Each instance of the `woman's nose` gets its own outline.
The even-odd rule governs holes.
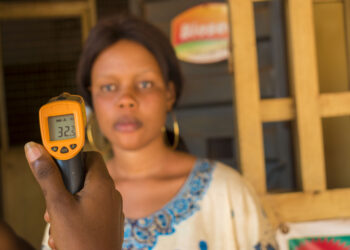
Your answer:
[[[118,102],[117,105],[120,108],[135,108],[137,104],[137,102],[134,95],[133,94],[128,92],[129,93],[123,93]]]
[[[134,102],[130,101],[127,101],[119,103],[119,107],[122,108],[134,108],[135,106]]]

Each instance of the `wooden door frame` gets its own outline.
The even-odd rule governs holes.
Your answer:
[[[0,3],[0,143],[1,141],[0,150],[0,187],[2,187],[2,169],[4,157],[9,148],[9,141],[7,117],[6,99],[2,55],[1,21],[31,19],[42,19],[65,18],[75,17],[80,18],[82,33],[82,43],[87,37],[90,29],[95,25],[97,17],[96,16],[96,5],[95,0],[85,0],[87,1],[63,2],[52,2],[48,3],[42,2],[30,2],[20,3],[16,2],[4,3]],[[0,218],[4,217],[3,216],[2,191],[0,193]]]
[[[291,97],[260,100],[258,70],[255,35],[253,3],[262,0],[228,0],[230,13],[231,35],[231,50],[232,71],[234,75],[233,83],[235,102],[239,156],[239,161],[243,174],[254,186],[275,225],[285,222],[293,222],[350,217],[350,200],[344,198],[350,196],[350,188],[327,190],[326,185],[324,152],[321,118],[350,115],[350,92],[320,94],[318,90],[318,78],[313,15],[313,0],[286,0],[287,29],[289,60],[292,91]],[[262,122],[270,122],[290,121],[295,119],[298,141],[297,156],[301,172],[302,192],[274,194],[267,192],[266,187],[265,169],[262,134]]]

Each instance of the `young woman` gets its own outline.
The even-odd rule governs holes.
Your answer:
[[[139,19],[128,16],[118,16],[101,21],[91,32],[86,42],[81,58],[78,71],[78,82],[79,88],[87,104],[92,107],[98,122],[101,132],[108,141],[113,152],[113,156],[107,160],[107,167],[117,189],[122,195],[125,218],[123,249],[179,249],[183,250],[196,249],[275,249],[273,236],[260,206],[248,185],[235,170],[220,163],[198,158],[192,155],[174,150],[167,145],[163,132],[167,114],[173,109],[180,95],[183,82],[176,56],[166,36],[153,26]]]

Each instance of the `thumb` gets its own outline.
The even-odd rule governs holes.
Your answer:
[[[68,202],[74,198],[72,196],[65,187],[62,178],[61,174],[56,164],[52,158],[42,145],[32,142],[30,142],[25,145],[25,152],[27,160],[30,166],[32,172],[36,180],[40,186],[44,195],[46,202],[47,208],[50,212],[51,208],[59,209],[63,206],[70,203]]]

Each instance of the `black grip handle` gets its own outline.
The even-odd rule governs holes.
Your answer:
[[[57,160],[56,158],[56,163],[58,164],[64,183],[69,192],[73,194],[81,190],[84,184],[85,176],[85,169],[84,164],[83,153],[79,152],[76,156],[68,160]]]

